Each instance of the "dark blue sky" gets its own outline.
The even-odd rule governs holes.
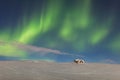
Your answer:
[[[72,54],[77,55],[83,55],[84,60],[85,59],[89,62],[103,62],[107,60],[109,63],[109,60],[119,63],[120,59],[120,21],[120,4],[119,6],[120,1],[118,0],[60,0],[54,0],[56,1],[50,0],[0,0],[0,40],[3,41],[12,42],[16,41],[21,43],[35,46],[48,48],[58,50]],[[76,57],[64,55],[46,55],[46,57],[52,59],[56,61],[71,61],[71,60]],[[10,59],[11,56],[6,56],[6,51],[4,54],[3,49],[2,47],[0,50],[1,60],[5,60],[1,57],[3,57],[6,59]],[[35,58],[33,59],[37,59],[40,57],[33,56],[35,57],[29,56],[28,56],[30,59]],[[4,48],[7,49],[7,47]]]

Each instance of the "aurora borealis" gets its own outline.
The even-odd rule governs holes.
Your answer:
[[[119,25],[120,27],[119,21],[120,13],[119,8],[120,8],[119,4],[120,0],[1,0],[0,3],[0,41],[4,41],[9,43],[18,42],[22,44],[31,45],[39,47],[43,47],[51,49],[59,50],[63,52],[65,52],[76,55],[83,55],[86,60],[91,61],[97,62],[98,61],[108,60],[108,59],[119,62],[120,60],[120,38]],[[18,50],[9,45],[0,48],[0,55],[3,56],[11,57],[17,55],[21,57],[29,57],[26,52],[20,51],[17,53]],[[63,61],[60,59],[66,58],[66,56],[57,55],[53,55],[52,58],[56,60],[57,61]],[[67,56],[67,61],[71,60]],[[7,51],[5,50],[8,49]],[[49,59],[52,60],[51,58]]]

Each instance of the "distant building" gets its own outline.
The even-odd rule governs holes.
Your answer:
[[[78,64],[84,64],[86,62],[83,60],[79,59],[75,59],[74,62]]]

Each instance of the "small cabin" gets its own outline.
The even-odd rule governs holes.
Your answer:
[[[83,60],[79,59],[75,59],[74,62],[78,64],[84,64],[86,62]]]

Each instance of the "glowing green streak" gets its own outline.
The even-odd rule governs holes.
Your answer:
[[[9,44],[2,44],[4,45],[0,45],[0,56],[4,56],[13,57],[26,57],[26,56],[25,52],[22,51],[13,46]]]
[[[43,14],[43,25],[42,26],[43,26],[43,32],[46,32],[54,27],[53,26],[55,26],[58,21],[59,18],[59,16],[61,14],[62,1],[61,0],[54,0],[54,1],[53,0],[49,0],[49,2],[48,2],[48,7],[47,7],[47,10],[45,10],[45,14]],[[42,23],[41,24],[42,24]]]
[[[72,40],[70,38],[72,37],[72,33],[73,29],[70,19],[69,15],[68,15],[63,24],[62,31],[61,29],[60,35],[63,39],[68,40]]]
[[[80,26],[83,28],[88,27],[88,25],[90,21],[89,17],[90,19],[89,14],[90,16],[90,6],[91,0],[84,0],[85,2],[84,1],[82,12],[81,11],[82,15],[81,13]]]
[[[67,14],[67,18],[64,19],[66,20],[64,20],[62,28],[60,32],[60,36],[65,40],[70,41],[72,41],[76,39],[76,36],[75,35],[79,36],[78,35],[80,34],[76,34],[76,28],[78,30],[79,29],[83,29],[88,27],[90,22],[90,18],[89,20],[90,16],[89,18],[90,14],[91,0],[84,0],[82,6],[81,6],[79,2],[78,5],[79,6],[74,7],[73,10],[68,11]]]
[[[92,38],[90,40],[92,45],[93,44],[94,45],[98,43],[102,40],[108,35],[109,31],[110,30],[105,28],[99,29],[99,28],[95,30],[94,31],[91,36],[90,38]]]
[[[51,0],[50,0],[50,4],[49,2],[47,9],[43,11],[42,12],[40,15],[39,23],[38,21],[37,23],[38,19],[39,14],[38,13],[37,17],[33,18],[35,17],[31,18],[30,23],[24,26],[25,27],[23,31],[22,30],[22,34],[20,38],[19,39],[20,42],[27,43],[32,42],[30,41],[34,40],[34,39],[39,33],[39,37],[42,33],[46,33],[47,31],[52,29],[54,25],[54,28],[57,22],[58,16],[59,15],[61,10],[60,11],[61,7],[61,3],[63,2],[56,0],[54,0],[54,2]]]
[[[25,28],[22,33],[20,38],[19,39],[20,42],[26,43],[32,41],[32,38],[34,38],[36,34],[37,34],[39,29],[37,29],[38,25],[37,24],[34,20],[34,18],[28,25],[24,26]]]
[[[110,50],[116,51],[120,51],[120,34],[113,39],[112,40],[108,46],[110,48],[112,49]]]
[[[75,7],[75,11],[74,9],[72,13],[74,14],[72,14],[74,17],[74,24],[73,22],[74,26],[75,26],[79,28],[80,29],[87,29],[85,28],[89,27],[89,25],[91,21],[90,16],[91,16],[90,13],[91,4],[91,0],[83,0],[83,4],[81,6],[80,2],[78,5],[80,6]]]
[[[23,19],[22,23],[19,23],[15,32],[11,36],[11,30],[7,29],[9,30],[0,31],[0,39],[3,40],[8,41],[10,42],[15,40],[24,43],[28,43],[33,42],[34,44],[33,39],[34,41],[36,37],[41,37],[41,35],[51,32],[51,31],[56,29],[56,27],[60,27],[57,29],[60,29],[57,37],[61,37],[63,41],[67,42],[71,42],[71,45],[76,49],[81,51],[84,49],[85,49],[87,41],[88,40],[90,45],[94,45],[98,44],[103,41],[105,37],[109,34],[110,30],[110,26],[112,25],[112,20],[111,16],[107,17],[110,19],[107,19],[102,23],[96,27],[96,23],[95,22],[92,26],[88,24],[92,23],[91,22],[91,17],[92,15],[90,14],[91,6],[91,0],[84,0],[79,2],[77,6],[75,5],[71,8],[68,10],[66,8],[66,11],[62,11],[62,5],[63,1],[59,0],[48,0],[48,4],[46,6],[45,4],[43,8],[40,12],[38,9],[33,11],[32,15],[28,21],[27,14],[27,12],[25,16],[26,17],[21,18]],[[11,47],[13,46],[7,46],[5,47],[1,47],[0,49],[1,55],[13,55],[17,56],[18,55],[13,53],[15,52],[16,54],[18,50],[14,48]],[[112,48],[120,48],[119,44],[119,40],[117,37],[115,41],[111,43]],[[45,42],[48,43],[47,42],[52,46],[61,45],[56,41],[49,41],[52,39],[47,39],[49,40]],[[62,16],[66,16],[60,22],[59,18]],[[19,56],[24,56],[23,54],[19,54],[23,52],[18,53]],[[2,52],[6,49],[10,49],[8,51]],[[58,24],[59,23],[63,26],[59,26]],[[86,33],[88,32],[89,34]],[[6,54],[1,54],[4,53]],[[47,45],[49,44],[45,44]],[[82,3],[84,4],[81,4]]]
[[[93,46],[94,45],[100,42],[110,33],[111,27],[113,23],[115,17],[113,16],[111,17],[107,17],[109,18],[105,20],[107,21],[101,24],[103,25],[97,27],[94,29],[92,30],[94,31],[90,31],[93,33],[89,35],[90,37],[90,42]]]

